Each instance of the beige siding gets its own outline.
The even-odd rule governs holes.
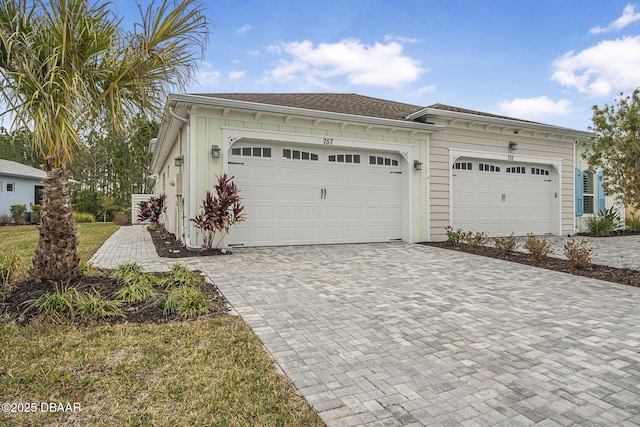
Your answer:
[[[476,124],[469,127],[465,124],[459,123],[450,124],[443,120],[435,124],[446,125],[445,130],[432,136],[431,145],[431,193],[430,197],[431,215],[431,237],[433,241],[446,240],[445,228],[449,225],[450,217],[450,162],[449,149],[467,150],[495,154],[502,156],[508,155],[521,156],[555,159],[560,159],[562,172],[561,183],[562,199],[561,203],[562,209],[560,231],[563,234],[573,231],[573,141],[566,139],[562,140],[545,135],[538,135],[531,132],[521,131],[517,134],[511,132],[504,132],[499,129]],[[518,149],[514,151],[509,150],[509,140],[518,143]]]

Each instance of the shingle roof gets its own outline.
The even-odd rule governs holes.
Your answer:
[[[29,166],[12,161],[8,160],[0,159],[0,175],[18,176],[21,177],[37,178],[40,179],[45,178],[46,174],[45,172],[39,169]]]
[[[457,112],[462,113],[502,119],[512,120],[529,123],[538,124],[542,124],[542,123],[531,121],[505,116],[488,113],[471,110],[437,103],[429,106],[427,108],[440,110],[445,111]]]
[[[196,94],[202,96],[248,102],[330,112],[380,118],[398,120],[407,120],[406,117],[413,113],[423,110],[425,107],[354,94],[334,93],[212,93],[208,94]],[[431,105],[426,108],[497,118],[519,121],[528,123],[541,124],[536,122],[482,112],[437,103]]]
[[[249,102],[330,112],[388,119],[403,120],[410,114],[422,109],[424,107],[354,94],[312,93],[217,93],[212,94],[197,94],[203,96]]]

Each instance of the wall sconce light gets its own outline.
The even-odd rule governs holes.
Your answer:
[[[423,163],[417,160],[414,160],[414,169],[417,170],[422,170],[423,168]]]
[[[181,167],[183,164],[184,156],[180,156],[175,158],[174,159],[174,165],[177,167]]]
[[[517,150],[518,146],[518,143],[511,141],[509,141],[509,149],[513,151]]]
[[[217,145],[212,145],[211,152],[212,158],[220,158],[221,152],[221,148]]]

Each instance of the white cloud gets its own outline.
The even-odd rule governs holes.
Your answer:
[[[236,80],[242,78],[248,72],[245,70],[241,71],[230,71],[228,75],[231,80]]]
[[[580,92],[595,96],[606,96],[615,91],[622,91],[635,88],[640,86],[640,40],[640,36],[605,41],[577,53],[571,51],[554,61],[552,65],[554,72],[551,79],[567,87],[574,87]]]
[[[589,33],[593,34],[597,34],[616,31],[622,29],[627,26],[635,22],[640,21],[640,13],[635,13],[635,5],[630,4],[625,7],[623,11],[623,15],[611,23],[606,27],[602,27],[598,26],[590,29]]]
[[[499,108],[503,114],[511,117],[531,120],[546,116],[557,115],[563,115],[571,113],[573,109],[571,102],[569,100],[563,99],[555,101],[545,96],[533,98],[515,98],[511,100],[505,100],[499,103]]]
[[[241,35],[245,34],[246,33],[252,29],[252,26],[248,24],[246,24],[236,30],[235,33]]]
[[[402,36],[397,36],[393,34],[387,34],[389,35],[385,35],[384,40],[386,42],[399,41],[397,42],[404,43],[415,43],[419,42],[419,39],[406,37]]]
[[[283,43],[269,46],[267,50],[276,55],[287,55],[291,59],[280,59],[276,67],[267,72],[267,78],[282,82],[300,81],[308,85],[325,88],[329,87],[331,79],[344,77],[349,84],[366,86],[397,87],[416,81],[422,73],[426,72],[419,61],[403,54],[403,46],[396,42],[385,44],[377,42],[373,45],[366,45],[355,39],[345,39],[339,42],[331,44],[321,43],[316,46],[310,41]]]
[[[197,73],[194,79],[198,86],[205,88],[214,86],[218,84],[220,79],[221,75],[220,71],[214,70],[212,71],[201,71]]]

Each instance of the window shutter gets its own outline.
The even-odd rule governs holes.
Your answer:
[[[576,168],[575,173],[575,216],[584,216],[584,206],[583,189],[584,185],[583,178],[583,173],[580,169]]]
[[[598,213],[600,214],[606,210],[606,206],[605,193],[603,187],[604,179],[604,175],[602,171],[597,172],[597,181]]]

